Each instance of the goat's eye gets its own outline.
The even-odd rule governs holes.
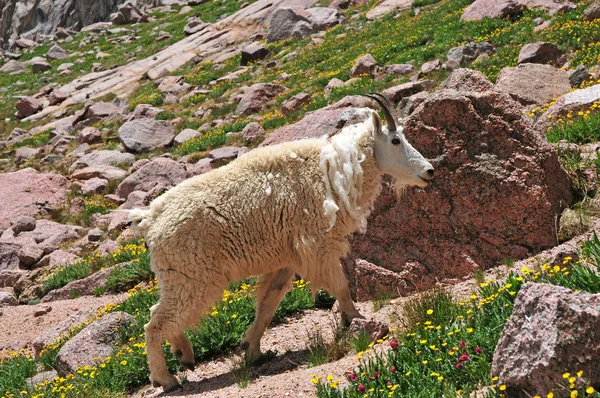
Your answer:
[[[392,142],[393,145],[399,145],[401,143],[401,139],[400,141],[399,137],[394,137],[391,142]]]

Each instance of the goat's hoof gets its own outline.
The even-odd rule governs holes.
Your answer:
[[[248,350],[249,346],[249,342],[245,341],[246,342],[242,342],[240,347],[241,347],[242,350]]]
[[[195,370],[195,363],[191,362],[180,362],[181,365],[187,369],[193,371]]]
[[[163,386],[163,391],[164,393],[168,393],[181,389],[183,389],[182,385],[178,383],[176,383],[170,386],[165,388]]]
[[[159,383],[156,381],[152,381],[152,387],[157,388],[161,386],[160,383]]]
[[[178,349],[178,351],[177,349],[174,353],[177,359],[180,359],[183,355],[182,351]]]

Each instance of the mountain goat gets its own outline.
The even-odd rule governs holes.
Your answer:
[[[257,294],[256,317],[242,343],[249,360],[260,358],[260,340],[296,273],[311,281],[312,289],[325,288],[338,299],[343,321],[347,323],[361,314],[355,308],[340,261],[349,251],[348,237],[357,230],[365,231],[367,217],[381,188],[381,175],[387,173],[394,177],[397,185],[428,186],[435,169],[407,141],[401,129],[397,129],[386,97],[370,95],[384,110],[386,127],[374,110],[365,122],[346,127],[330,139],[306,139],[253,150],[227,165],[183,182],[152,202],[148,210],[132,209],[128,217],[144,235],[151,255],[152,268],[158,279],[161,299],[151,310],[151,319],[145,328],[151,382],[169,392],[179,387],[177,379],[168,372],[162,346],[165,339],[171,343],[171,350],[185,367],[194,369],[194,356],[190,342],[184,335],[184,329],[195,325],[230,283],[254,275],[264,275]]]

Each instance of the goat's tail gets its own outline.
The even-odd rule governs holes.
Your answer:
[[[148,209],[143,209],[135,208],[127,211],[128,218],[131,223],[133,228],[143,233],[147,231],[151,224],[149,215],[152,212]]]

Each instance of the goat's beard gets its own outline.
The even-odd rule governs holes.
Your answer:
[[[402,200],[400,199],[405,199],[407,195],[407,190],[408,186],[405,184],[399,183],[395,178],[393,181],[397,199]]]

